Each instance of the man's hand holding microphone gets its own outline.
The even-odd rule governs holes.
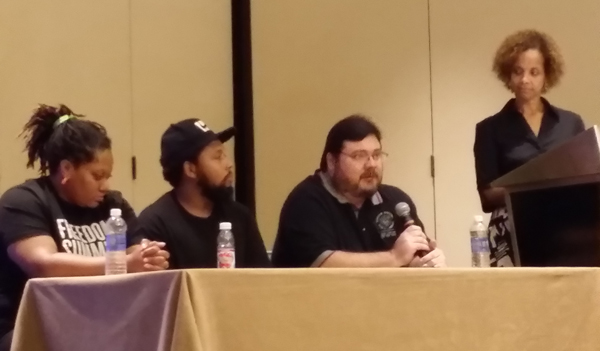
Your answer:
[[[445,256],[443,252],[437,247],[437,243],[433,240],[429,239],[419,226],[414,225],[414,221],[410,216],[410,207],[405,202],[401,202],[396,205],[395,210],[397,215],[405,220],[404,231],[399,235],[392,248],[391,251],[399,266],[404,267],[446,267]]]

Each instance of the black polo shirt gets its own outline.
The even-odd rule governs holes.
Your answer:
[[[572,112],[561,109],[551,105],[547,100],[542,99],[544,106],[544,114],[538,136],[534,134],[524,117],[516,108],[515,100],[511,99],[502,109],[499,113],[485,119],[477,124],[474,147],[474,152],[478,190],[487,188],[491,182],[517,168],[533,158],[566,141],[585,130],[584,124],[580,116]]]
[[[233,201],[216,205],[208,218],[202,218],[192,215],[183,208],[176,198],[174,191],[169,191],[141,212],[138,218],[138,225],[135,234],[153,240],[166,242],[166,250],[170,252],[169,269],[202,268],[217,268],[217,240],[220,222],[231,222],[233,235],[235,243],[236,268],[266,268],[271,266],[264,244],[255,219],[251,212],[243,205]]]
[[[411,213],[416,225],[424,227],[419,218],[414,204],[408,195],[396,187],[385,185],[380,186],[377,193],[367,200],[359,210],[334,191],[328,177],[318,171],[300,183],[290,194],[284,204],[280,216],[279,227],[273,251],[272,262],[275,267],[303,267],[320,266],[334,251],[357,252],[375,252],[391,249],[398,236],[404,229],[404,221],[395,214],[394,208],[400,202],[405,202],[411,207]]]

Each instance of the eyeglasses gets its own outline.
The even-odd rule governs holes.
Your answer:
[[[364,164],[368,162],[371,157],[375,162],[384,161],[389,154],[381,150],[377,150],[371,153],[365,150],[359,150],[351,153],[340,152],[340,153],[349,157],[353,160],[359,163],[363,163]]]

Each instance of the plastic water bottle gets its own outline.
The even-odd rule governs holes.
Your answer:
[[[474,221],[470,229],[471,244],[472,258],[472,267],[490,267],[490,252],[486,226],[483,223],[483,217],[479,215],[474,216]]]
[[[217,238],[217,268],[235,268],[235,243],[233,235],[231,231],[232,227],[231,223],[227,222],[221,222],[219,225],[220,232]]]
[[[107,223],[108,232],[106,235],[106,250],[105,259],[106,257],[105,272],[106,275],[121,274],[127,273],[126,239],[127,227],[125,220],[121,217],[122,213],[121,209],[115,208],[110,210],[110,217]]]

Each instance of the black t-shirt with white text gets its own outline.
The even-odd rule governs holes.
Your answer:
[[[176,198],[174,191],[169,191],[140,213],[137,235],[152,240],[166,242],[166,249],[170,254],[169,269],[202,268],[217,268],[217,240],[220,222],[231,222],[235,248],[235,262],[236,268],[265,268],[271,266],[266,249],[254,217],[246,207],[234,201],[218,204],[208,218],[202,218],[192,215],[183,208]]]
[[[136,217],[134,211],[120,193],[115,191],[108,192],[102,202],[94,208],[76,206],[61,199],[47,177],[42,177],[37,179],[29,180],[6,191],[0,199],[0,337],[12,329],[24,287],[29,277],[8,255],[7,249],[12,244],[28,238],[44,235],[50,236],[55,241],[58,251],[92,257],[103,257],[105,252],[106,221],[109,217],[111,208],[121,208],[123,219],[128,223],[128,246],[139,242],[131,236],[136,226]]]

